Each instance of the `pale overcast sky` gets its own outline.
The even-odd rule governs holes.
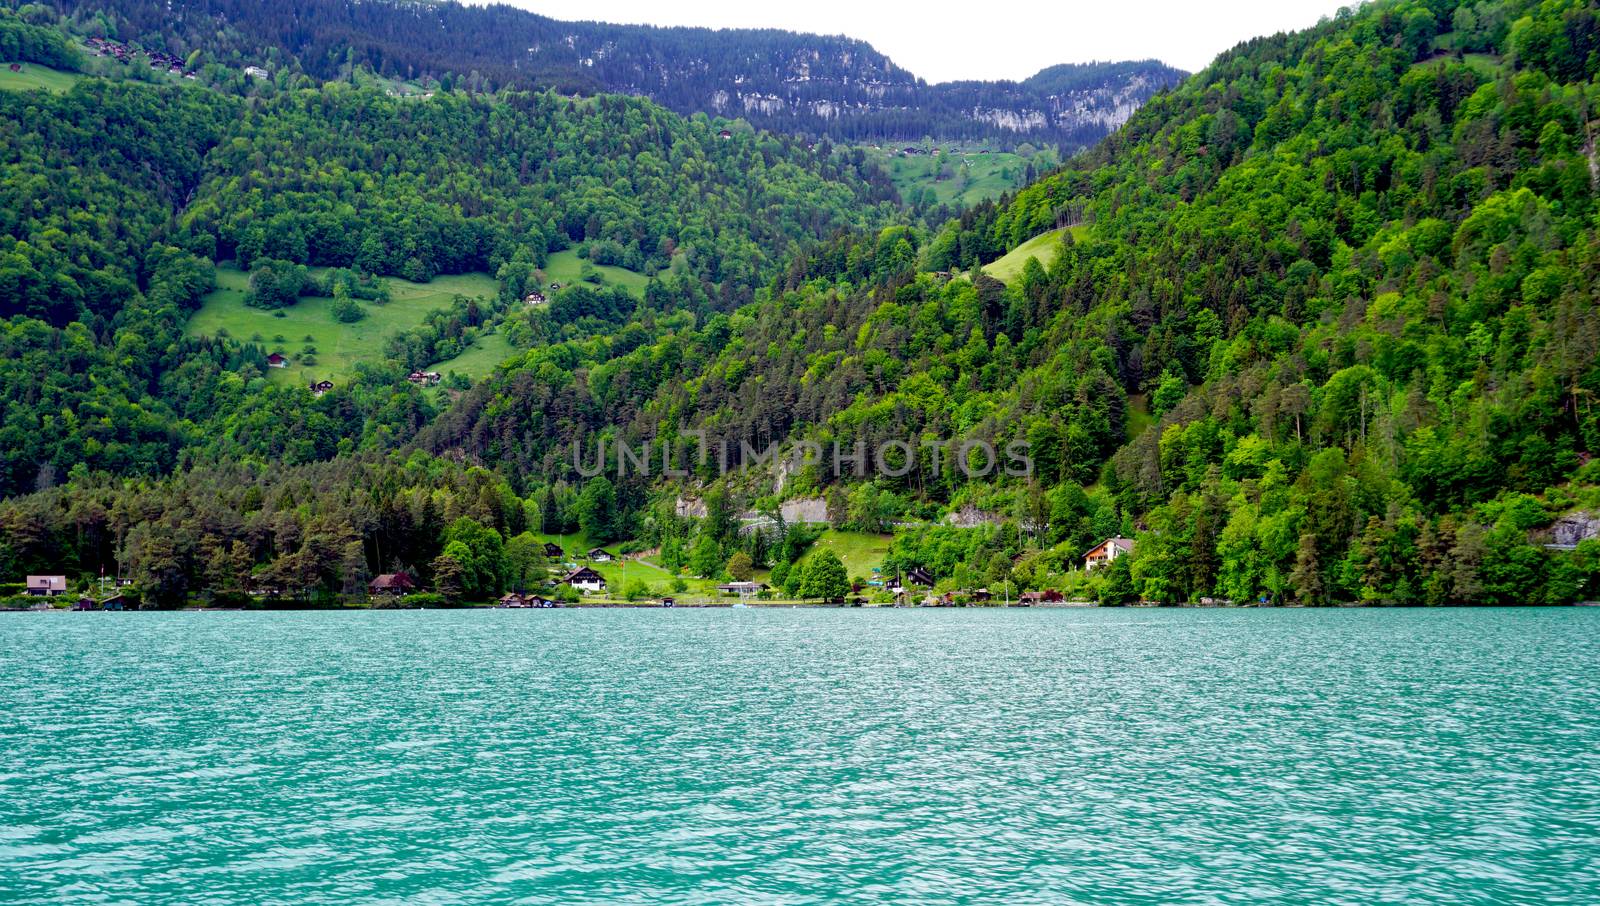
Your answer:
[[[1217,54],[1248,38],[1308,27],[1352,0],[1062,0],[1052,3],[993,0],[885,2],[870,0],[788,0],[778,3],[747,0],[691,0],[677,3],[641,0],[501,0],[558,19],[687,26],[776,28],[823,34],[842,34],[869,42],[901,66],[932,82],[966,79],[1022,79],[1047,66],[1067,62],[1155,58],[1191,72],[1204,67]]]

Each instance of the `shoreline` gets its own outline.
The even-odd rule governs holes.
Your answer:
[[[1600,602],[1586,601],[1560,604],[1480,605],[1469,604],[1421,605],[1339,604],[1325,606],[1291,605],[1145,604],[1104,606],[1091,602],[1059,602],[1029,605],[1010,605],[900,606],[884,604],[842,604],[785,601],[781,602],[712,602],[674,605],[670,607],[647,603],[605,602],[567,604],[553,608],[509,608],[491,604],[472,604],[453,607],[270,606],[254,607],[192,607],[123,611],[77,610],[69,606],[43,609],[0,607],[0,613],[252,613],[434,611],[569,610],[687,610],[734,609],[815,610],[830,609],[887,611],[896,610],[1270,610],[1418,610],[1506,608],[1525,609],[1582,608],[1600,607]]]

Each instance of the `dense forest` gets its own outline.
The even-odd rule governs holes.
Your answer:
[[[491,91],[507,86],[586,94],[611,93],[641,95],[682,114],[702,112],[745,119],[760,128],[845,141],[991,139],[1007,145],[1022,141],[1080,149],[1104,136],[1153,93],[1175,84],[1185,74],[1155,61],[1061,65],[1021,82],[960,82],[929,86],[862,41],[772,30],[709,30],[558,21],[504,5],[306,0],[289,3],[252,0],[120,0],[61,0],[60,7],[86,29],[185,56],[197,50],[240,67],[253,62],[293,67],[320,80],[337,80],[359,66],[402,81],[424,81]]]
[[[511,92],[411,102],[334,84],[259,99],[88,81],[64,97],[7,96],[1,294],[9,303],[5,413],[8,500],[0,504],[0,570],[130,573],[163,605],[265,582],[331,598],[369,574],[403,566],[469,597],[516,585],[532,532],[573,532],[657,551],[663,564],[704,574],[739,556],[800,590],[804,529],[739,533],[737,513],[775,514],[786,499],[822,498],[835,528],[896,532],[885,568],[928,567],[946,587],[1061,588],[1105,602],[1222,600],[1312,604],[1558,603],[1600,597],[1599,415],[1600,245],[1593,124],[1600,60],[1600,13],[1584,2],[1393,0],[1346,11],[1310,31],[1248,41],[1144,107],[1110,138],[1014,195],[938,220],[900,223],[880,177],[847,151],[742,131],[729,138],[642,101]],[[514,358],[437,409],[394,374],[376,373],[324,397],[251,383],[249,345],[175,340],[173,330],[224,255],[405,273],[487,268],[513,297],[540,253],[595,239],[662,273],[636,297],[580,286],[550,305],[508,315],[521,342]],[[788,469],[764,461],[728,475],[693,456],[701,438],[736,464],[774,441],[873,448],[972,440],[1030,451],[1031,474],[966,474],[949,458],[921,457],[863,476],[825,461]],[[628,472],[615,449],[651,440],[691,474],[672,482]],[[1050,230],[1054,252],[1002,282],[980,266]],[[1119,533],[1135,539],[1134,553],[1089,577],[1076,568],[1092,543]],[[138,122],[181,123],[134,179],[111,178],[152,129]],[[603,475],[585,476],[574,456],[611,441]],[[91,177],[63,187],[46,176],[70,165]]]
[[[579,102],[547,94],[446,95],[419,102],[335,83],[246,99],[196,88],[88,78],[69,93],[0,91],[0,317],[4,317],[0,494],[45,488],[76,470],[159,476],[184,461],[252,456],[321,458],[362,446],[372,436],[409,438],[432,417],[431,405],[386,373],[355,381],[338,399],[312,400],[294,389],[263,382],[264,350],[248,341],[185,338],[183,323],[213,285],[213,262],[229,258],[243,268],[262,265],[257,287],[275,263],[338,267],[423,281],[435,274],[486,271],[499,277],[503,296],[515,299],[548,254],[579,243],[656,277],[648,295],[699,314],[738,307],[799,244],[888,216],[894,190],[857,156],[817,154],[795,141],[749,131],[723,139],[705,119],[686,120],[642,100],[608,96]],[[58,35],[29,53],[62,64],[75,52]],[[36,35],[46,30],[0,15],[0,34]],[[595,295],[579,288],[564,310]],[[574,317],[565,332],[583,331],[587,322]]]

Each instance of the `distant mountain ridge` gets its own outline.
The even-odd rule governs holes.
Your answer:
[[[63,9],[81,19],[101,14],[115,23],[122,37],[184,53],[199,48],[240,56],[275,48],[312,76],[332,80],[356,64],[398,79],[454,77],[475,87],[529,85],[582,93],[642,94],[675,111],[743,118],[760,127],[845,140],[987,139],[1082,146],[1094,142],[1127,119],[1151,95],[1175,84],[1187,74],[1154,60],[1054,66],[1024,81],[967,81],[929,85],[863,41],[774,30],[721,30],[560,21],[506,5],[479,6],[399,0],[170,0],[60,0]]]

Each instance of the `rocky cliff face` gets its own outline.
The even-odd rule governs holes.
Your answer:
[[[282,0],[118,0],[118,29],[175,47],[211,46],[221,33],[253,54],[269,47],[294,58],[309,75],[337,80],[351,62],[401,80],[450,78],[454,84],[484,91],[504,86],[545,87],[576,94],[619,93],[642,95],[676,111],[745,118],[760,127],[841,141],[977,140],[1085,145],[1099,139],[1157,91],[1177,83],[1186,74],[1155,61],[1057,65],[1023,81],[925,83],[864,42],[843,37],[765,30],[673,28],[558,21],[508,6],[397,0],[296,0],[291,15]],[[70,14],[97,14],[104,4],[94,0],[59,0]]]
[[[596,73],[605,78],[624,77],[614,88],[645,95],[686,112],[698,109],[718,115],[745,118],[765,127],[850,139],[916,140],[928,134],[937,138],[990,138],[1085,145],[1121,125],[1152,95],[1177,83],[1185,74],[1155,61],[1053,68],[1054,77],[1023,82],[962,82],[928,85],[869,49],[863,52],[810,50],[797,56],[776,59],[748,56],[733,68],[704,61],[676,72],[660,60],[626,74]],[[700,101],[679,102],[676,98],[686,85],[694,85]],[[836,38],[815,38],[824,45],[844,41]]]

